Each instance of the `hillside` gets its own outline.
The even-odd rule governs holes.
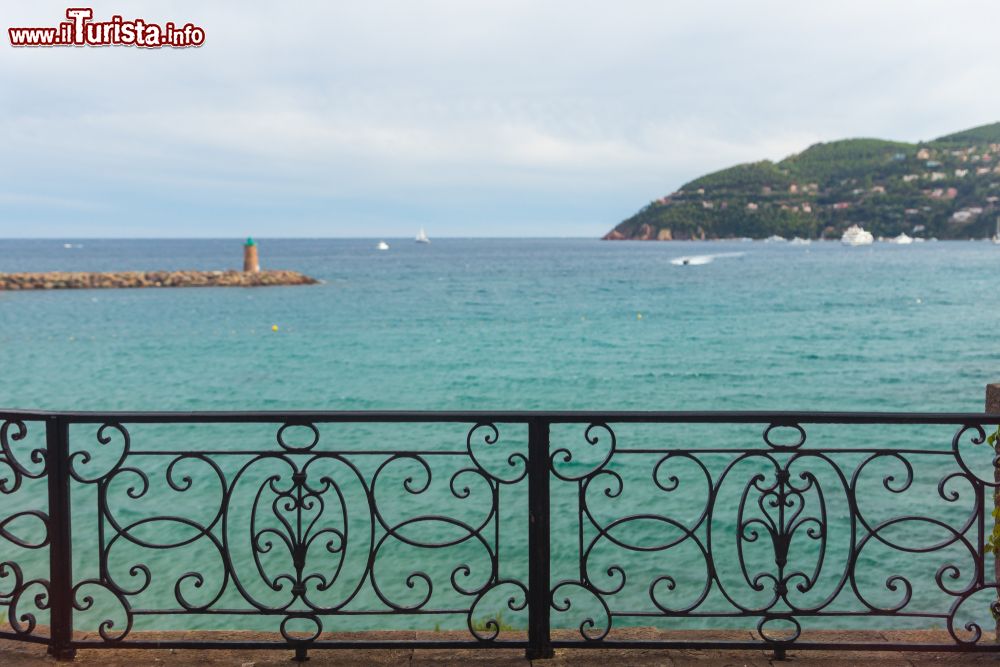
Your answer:
[[[917,144],[865,138],[820,143],[776,163],[767,160],[739,165],[699,177],[670,194],[653,201],[609,232],[604,239],[675,240],[698,238],[766,237],[771,235],[838,238],[846,227],[857,222],[877,236],[893,236],[903,233],[930,238],[979,238],[992,235],[1000,212],[1000,123],[993,123]]]

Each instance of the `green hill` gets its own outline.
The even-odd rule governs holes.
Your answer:
[[[944,238],[977,238],[993,234],[1000,206],[1000,123],[993,123],[918,144],[863,138],[820,143],[776,163],[764,161],[739,165],[699,177],[670,194],[653,201],[609,232],[605,239],[672,239],[789,236],[837,238],[851,224],[860,224],[877,236],[894,236],[904,232],[916,236]]]
[[[968,130],[945,136],[935,140],[930,143],[937,144],[950,144],[955,143],[959,144],[974,145],[978,143],[996,143],[1000,142],[1000,122],[972,128]]]

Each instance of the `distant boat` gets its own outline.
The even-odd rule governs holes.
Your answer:
[[[772,235],[763,240],[766,243],[782,243],[787,242],[787,239],[779,235]]]
[[[860,226],[855,224],[850,226],[845,232],[841,239],[841,244],[852,246],[869,245],[874,242],[874,237],[870,232],[866,231]]]
[[[995,244],[1000,244],[1000,215],[997,219],[996,231],[992,238],[992,242]]]
[[[389,245],[383,240],[378,243],[376,247],[379,250],[387,250],[389,249]]]
[[[808,245],[812,243],[811,239],[806,239],[795,236],[790,242],[791,245]]]
[[[914,241],[914,239],[903,232],[900,235],[889,240],[890,243],[903,245],[912,244]]]
[[[421,227],[415,239],[415,243],[429,244],[430,240],[427,235],[423,227]]]

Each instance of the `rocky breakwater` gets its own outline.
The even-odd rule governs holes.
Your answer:
[[[146,288],[181,287],[257,287],[287,285],[303,285],[318,284],[318,280],[294,271],[268,270],[258,272],[226,271],[185,271],[80,272],[0,273],[0,291],[63,289]]]

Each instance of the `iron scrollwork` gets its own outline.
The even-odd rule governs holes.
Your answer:
[[[767,417],[756,441],[699,442],[690,446],[634,444],[609,416],[530,415],[513,420],[528,429],[530,445],[522,447],[487,416],[451,418],[464,425],[453,446],[436,449],[339,447],[336,428],[298,415],[247,420],[274,425],[260,446],[213,449],[149,445],[128,419],[60,416],[51,424],[87,426],[90,438],[73,440],[39,418],[0,417],[0,611],[0,638],[58,642],[40,631],[59,610],[76,612],[77,629],[97,631],[90,645],[125,645],[159,617],[262,617],[283,644],[299,651],[318,644],[348,616],[449,619],[466,627],[471,646],[532,646],[549,625],[574,629],[573,643],[595,647],[612,640],[615,626],[744,620],[764,647],[806,646],[808,632],[822,622],[936,625],[949,639],[949,648],[985,650],[985,618],[1000,617],[1000,603],[986,538],[1000,458],[987,448],[984,422],[923,418],[912,423],[958,424],[949,446],[821,446],[810,417],[798,421],[788,412]],[[68,501],[71,488],[75,510],[96,503],[95,522],[68,534]],[[672,414],[649,423],[727,422],[721,418]],[[47,551],[76,556],[72,581]],[[558,422],[575,430],[572,440],[551,440],[549,428]],[[95,543],[96,556],[80,569],[80,548]],[[37,432],[55,438],[45,447],[29,444]],[[152,415],[151,422],[185,423],[185,419]],[[63,634],[62,650],[84,645]],[[528,642],[508,639],[528,627]],[[544,607],[544,630],[538,630],[539,607]],[[53,444],[66,455],[49,459]],[[47,490],[53,506],[37,503]]]
[[[800,638],[805,619],[867,616],[921,618],[940,624],[956,644],[976,644],[984,635],[979,621],[958,622],[959,613],[979,594],[988,593],[996,610],[996,584],[986,578],[982,528],[985,522],[984,488],[996,486],[994,480],[977,475],[959,450],[964,439],[977,446],[986,441],[981,425],[963,425],[954,436],[951,450],[903,451],[872,449],[839,450],[806,447],[807,432],[798,422],[776,422],[765,426],[762,447],[626,449],[606,422],[587,425],[581,440],[591,447],[559,445],[549,464],[554,479],[576,486],[579,539],[579,576],[559,581],[552,590],[552,610],[569,625],[577,625],[583,642],[598,642],[607,637],[616,619],[659,618],[698,619],[755,618],[759,640],[773,647],[789,646]],[[916,580],[906,573],[887,571],[878,590],[872,590],[880,562],[873,552],[924,555],[938,560],[931,590],[915,601]],[[628,483],[646,484],[643,512],[631,513],[635,505],[623,501]],[[912,513],[934,499],[951,512],[946,520],[929,507],[924,514]],[[876,483],[888,497],[903,499],[876,506],[871,489]],[[922,461],[921,484],[932,474],[934,484],[917,488],[915,461]],[[925,600],[936,595],[952,602],[943,608],[927,607]],[[609,444],[604,451],[596,451],[598,430]],[[683,488],[686,506],[669,502]],[[683,571],[671,569],[673,561],[685,563]],[[588,463],[579,462],[584,453],[592,454]]]
[[[30,506],[37,503],[37,497],[29,494],[26,484],[34,480],[47,480],[46,450],[35,446],[23,452],[29,433],[29,423],[33,429],[41,424],[20,419],[0,419],[0,610],[5,610],[4,622],[0,622],[0,636],[26,638],[34,635],[39,624],[39,614],[46,613],[49,608],[49,583],[47,577],[34,574],[40,569],[32,566],[40,560],[34,552],[46,552],[49,544],[49,517],[47,512]]]
[[[492,644],[501,640],[502,610],[517,614],[527,608],[527,588],[521,580],[504,575],[500,560],[502,488],[520,485],[528,473],[526,454],[500,444],[500,431],[494,423],[476,423],[468,430],[464,450],[350,452],[321,446],[321,432],[314,423],[291,421],[280,424],[275,435],[277,449],[234,452],[136,451],[129,428],[115,421],[100,425],[95,439],[103,457],[80,448],[69,457],[69,474],[77,483],[97,487],[99,527],[99,577],[78,581],[73,591],[73,607],[84,614],[99,613],[97,632],[107,644],[126,641],[138,617],[164,613],[265,615],[276,617],[275,630],[290,644],[303,647],[316,641],[324,631],[324,618],[342,614],[463,615],[474,641]],[[418,568],[421,558],[405,559],[414,565],[400,567],[400,552],[428,555],[433,550],[459,559],[445,573]],[[169,492],[182,503],[185,495],[193,500],[191,513],[165,513],[155,495]],[[177,574],[162,566],[171,553],[199,553],[193,568]],[[442,484],[453,502],[430,507],[429,489]],[[136,509],[145,502],[154,509]]]

